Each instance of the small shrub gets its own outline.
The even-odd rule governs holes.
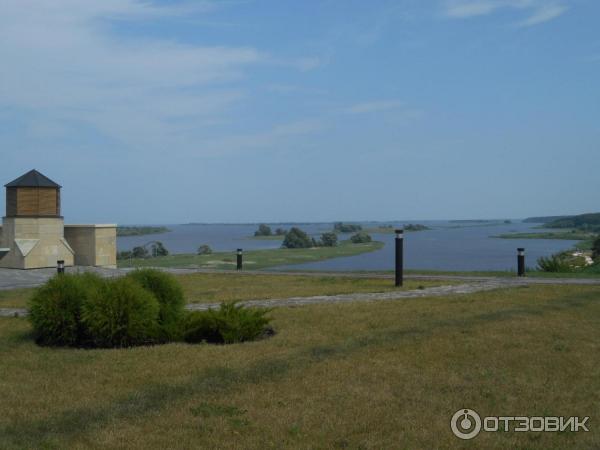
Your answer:
[[[362,230],[362,226],[361,225],[353,224],[345,224],[341,222],[337,222],[335,223],[334,224],[334,231],[337,232],[342,233],[346,233],[357,232]]]
[[[146,258],[150,255],[149,254],[148,250],[144,247],[140,246],[137,246],[132,249],[132,254],[133,258]]]
[[[350,239],[352,243],[357,244],[364,243],[368,243],[372,241],[372,240],[371,236],[367,233],[363,231],[361,231],[351,236],[351,238]]]
[[[272,231],[270,227],[268,225],[264,224],[260,224],[257,231],[253,234],[257,237],[262,236],[270,236],[272,235]]]
[[[300,229],[296,227],[292,227],[286,234],[283,242],[282,247],[291,249],[298,248],[310,248],[314,246],[314,240],[309,237],[305,232]]]
[[[85,345],[89,337],[87,329],[81,321],[81,312],[83,304],[88,300],[92,292],[100,289],[104,282],[99,276],[89,273],[83,274],[62,274],[53,277],[44,285],[36,290],[29,302],[29,319],[33,327],[36,342],[41,345],[74,346]]]
[[[199,255],[209,255],[213,253],[213,252],[210,246],[208,245],[202,245],[198,248],[197,253]]]
[[[567,260],[567,259],[560,255],[552,255],[549,257],[542,257],[538,258],[537,263],[540,270],[546,272],[552,272],[566,273],[574,271],[572,267]]]
[[[158,241],[154,243],[153,243],[151,247],[152,249],[152,256],[155,257],[168,256],[169,252],[163,244],[163,243]]]
[[[159,303],[155,296],[131,277],[124,277],[105,282],[99,289],[91,293],[90,298],[82,305],[82,321],[90,334],[94,345],[100,347],[124,347],[155,343],[159,334]]]
[[[599,237],[594,240],[594,241],[592,245],[592,257],[595,262],[600,262],[600,237]]]
[[[133,257],[132,251],[121,251],[117,253],[117,259],[120,260],[124,260],[132,258],[132,255]]]
[[[183,290],[176,278],[172,275],[163,271],[152,269],[140,269],[134,271],[127,275],[138,283],[154,295],[159,304],[159,311],[158,322],[164,334],[163,339],[168,340],[176,339],[179,335],[180,322],[183,317],[185,301]]]
[[[211,343],[223,343],[228,344],[254,340],[271,331],[269,324],[272,319],[267,316],[269,310],[256,308],[246,308],[242,305],[238,305],[234,303],[222,303],[219,309],[193,312],[188,315],[184,329],[184,341],[191,343],[196,343],[205,341]]]
[[[337,241],[338,241],[336,233],[332,232],[326,232],[321,235],[321,245],[325,247],[333,247],[337,246]]]

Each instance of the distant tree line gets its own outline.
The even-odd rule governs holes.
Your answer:
[[[342,222],[335,222],[334,225],[334,231],[340,233],[350,233],[357,232],[362,230],[362,226],[357,224],[345,224]]]
[[[132,250],[117,252],[117,259],[122,260],[134,258],[135,259],[144,259],[154,257],[168,256],[169,252],[162,242],[157,241],[150,243],[141,246],[135,246]]]
[[[270,226],[269,226],[265,224],[260,224],[257,230],[254,234],[255,237],[281,236],[283,236],[286,234],[286,230],[282,228],[277,228],[273,234],[273,232]]]
[[[130,236],[136,236],[154,234],[159,234],[168,232],[172,231],[167,228],[163,226],[158,227],[154,226],[117,226],[117,236],[121,237]]]

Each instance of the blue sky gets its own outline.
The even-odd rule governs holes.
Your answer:
[[[268,1],[254,1],[0,0],[0,181],[7,182],[34,167],[63,185],[63,212],[68,222],[153,223],[498,218],[600,211],[597,194],[600,189],[600,3],[594,0]]]

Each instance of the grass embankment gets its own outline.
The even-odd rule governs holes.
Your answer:
[[[29,323],[24,319],[0,318],[0,377],[3,387],[0,420],[0,440],[3,448],[158,448],[461,448],[467,446],[492,449],[517,448],[540,449],[599,448],[600,431],[594,418],[600,417],[600,354],[597,347],[600,340],[600,287],[542,286],[442,298],[274,309],[271,314],[278,334],[267,340],[228,346],[174,344],[118,350],[84,350],[40,348],[32,342]],[[589,432],[536,433],[484,432],[467,444],[451,434],[449,420],[458,408],[471,408],[482,415],[529,416],[590,416]]]
[[[384,244],[378,241],[362,244],[354,244],[349,241],[342,241],[337,247],[320,247],[304,249],[286,249],[254,250],[244,252],[243,263],[246,269],[256,269],[313,262],[339,257],[352,256],[381,249]],[[118,260],[119,267],[198,267],[221,269],[230,269],[236,267],[236,257],[235,252],[216,252],[209,255],[181,254],[146,259]]]
[[[568,240],[590,240],[597,236],[597,234],[578,230],[572,230],[570,231],[544,232],[535,233],[510,233],[498,235],[492,237],[506,239],[545,239]]]
[[[251,236],[247,237],[247,239],[256,240],[266,240],[279,241],[283,241],[285,237],[285,235],[271,235],[267,236]]]
[[[386,292],[399,289],[394,287],[393,280],[377,278],[320,276],[282,275],[268,275],[246,274],[233,272],[215,274],[195,273],[175,276],[183,287],[186,303],[215,303],[225,301],[232,301],[330,295],[364,292]],[[0,308],[22,308],[27,307],[27,300],[33,294],[33,289],[20,289],[8,291],[0,291]],[[406,280],[402,289],[406,290],[452,284],[446,281],[419,281]]]
[[[118,226],[117,229],[117,236],[121,237],[130,236],[137,236],[155,234],[160,234],[172,231],[165,227],[157,227],[145,226],[141,227],[133,226]]]

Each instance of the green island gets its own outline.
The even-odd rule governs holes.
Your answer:
[[[371,252],[383,248],[384,244],[378,241],[359,244],[355,244],[348,241],[343,241],[334,247],[318,247],[295,249],[282,248],[278,249],[254,250],[244,252],[244,267],[248,269],[262,269],[272,267],[305,263],[320,261],[334,258],[350,256]],[[236,262],[236,257],[234,252],[216,252],[209,255],[183,254],[176,254],[152,258],[139,258],[118,260],[119,267],[195,267],[221,269],[235,268]]]
[[[117,229],[117,236],[121,237],[130,236],[138,236],[154,234],[160,234],[172,231],[166,227],[162,226],[118,226]]]
[[[368,233],[385,234],[394,234],[397,228],[402,228],[406,232],[414,232],[430,230],[431,228],[422,224],[407,224],[397,227],[390,225],[383,225],[367,228],[364,231]]]

